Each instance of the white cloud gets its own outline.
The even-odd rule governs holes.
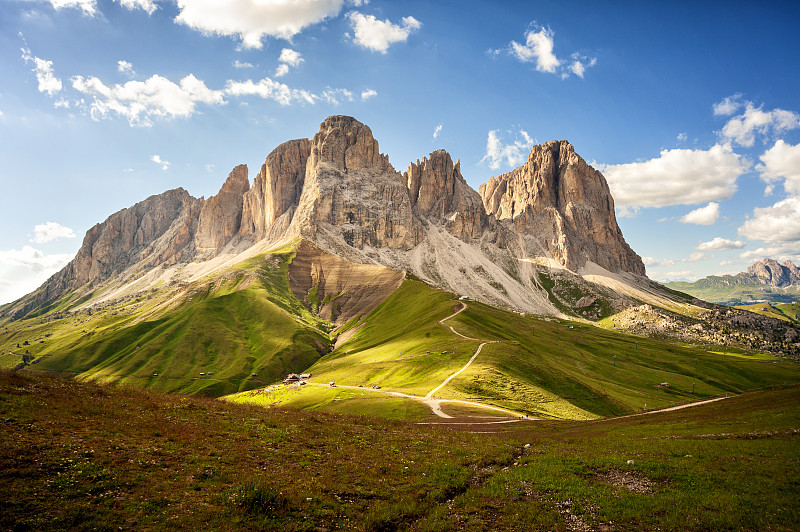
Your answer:
[[[215,168],[215,164],[211,163],[207,163],[209,164],[205,164],[205,168],[207,172],[213,172]]]
[[[132,63],[124,60],[119,60],[117,70],[121,73],[127,74],[131,76],[135,75]]]
[[[62,268],[72,259],[73,255],[69,254],[58,254],[46,255],[39,250],[27,245],[20,250],[13,249],[0,252],[0,303],[10,302],[34,290],[51,276]]]
[[[130,10],[141,9],[148,13],[148,15],[152,15],[157,8],[157,6],[154,0],[116,0],[124,7]]]
[[[340,101],[348,101],[352,102],[354,98],[352,92],[346,89],[327,89],[322,92],[321,97],[328,103],[334,105],[339,105]]]
[[[597,165],[598,169],[604,173],[617,205],[626,208],[645,207],[659,207],[671,205],[696,204],[731,198],[737,189],[736,182],[739,176],[749,170],[751,163],[743,157],[733,152],[729,146],[716,145],[707,150],[677,149],[661,151],[660,157],[641,162],[612,165]]]
[[[743,248],[745,244],[743,241],[739,240],[734,241],[720,237],[716,237],[710,241],[701,243],[696,246],[695,249],[701,251],[720,251]]]
[[[237,59],[236,59],[233,64],[234,67],[238,69],[253,68],[253,64],[252,64],[248,62],[242,62]]]
[[[694,273],[690,270],[685,270],[681,271],[675,271],[669,272],[665,274],[665,280],[674,279],[681,279],[686,278],[691,279],[692,273]]]
[[[54,9],[58,10],[66,8],[75,8],[79,9],[87,16],[94,16],[97,12],[97,5],[96,0],[48,0]]]
[[[262,40],[266,35],[289,40],[306,27],[320,22],[339,13],[343,4],[342,0],[178,0],[179,13],[175,21],[203,33],[238,37],[245,48],[262,48]]]
[[[687,134],[684,132],[682,132],[678,134],[676,138],[678,142],[685,142],[688,138]]]
[[[642,261],[645,266],[656,265],[658,264],[658,260],[655,259],[651,257],[641,257]]]
[[[756,168],[760,173],[763,180],[769,184],[784,178],[784,188],[787,193],[794,195],[800,195],[800,144],[796,145],[787,144],[782,140],[778,140],[773,147],[760,156],[761,163]],[[765,195],[771,194],[773,185],[769,185],[765,191]]]
[[[715,116],[729,116],[734,114],[743,104],[741,101],[741,94],[735,94],[735,95],[728,97],[717,103],[713,104],[713,112]]]
[[[504,145],[502,140],[500,139],[498,130],[490,130],[487,136],[487,144],[486,153],[480,162],[488,161],[489,168],[494,169],[498,169],[505,162],[508,166],[513,167],[520,165],[527,159],[528,154],[534,143],[526,131],[520,129],[513,142]]]
[[[34,238],[30,241],[38,244],[45,243],[62,238],[75,238],[76,235],[72,229],[55,222],[45,222],[47,223],[34,225]]]
[[[361,92],[361,101],[365,101],[374,97],[379,93],[373,89],[365,89],[365,90]]]
[[[256,82],[249,80],[242,82],[228,81],[224,91],[226,95],[235,96],[247,96],[252,95],[275,101],[280,104],[286,106],[298,101],[313,104],[319,97],[305,90],[292,89],[286,85],[268,78],[265,78]]]
[[[789,130],[800,128],[800,115],[791,111],[776,109],[765,111],[761,107],[755,108],[751,101],[744,102],[745,110],[742,114],[729,119],[720,132],[721,136],[728,141],[733,141],[744,147],[753,147],[757,134],[766,138],[773,134],[780,134]]]
[[[162,170],[166,171],[170,165],[171,163],[167,161],[161,159],[160,155],[156,154],[156,155],[151,156],[150,160],[155,163],[159,165],[161,165]]]
[[[681,262],[696,262],[708,258],[704,253],[700,252],[692,252],[689,257],[684,259],[681,259]]]
[[[49,96],[53,96],[62,90],[62,83],[60,79],[55,77],[53,69],[53,62],[36,57],[31,55],[31,51],[26,48],[22,48],[22,58],[27,63],[33,62],[35,66],[33,70],[36,74],[39,92],[47,93]]]
[[[89,107],[92,118],[98,120],[105,117],[111,112],[126,118],[132,126],[151,126],[153,118],[176,117],[190,117],[195,111],[197,103],[221,105],[227,103],[224,99],[222,91],[209,89],[203,82],[190,73],[177,84],[159,75],[155,75],[145,81],[130,81],[122,85],[107,86],[99,79],[93,76],[87,78],[76,76],[72,78],[72,85],[74,89],[92,98],[92,102]]]
[[[304,61],[300,53],[294,50],[287,48],[283,48],[279,57],[279,61],[287,64],[291,66],[296,67]]]
[[[536,62],[536,70],[543,72],[555,73],[561,62],[553,53],[554,47],[553,32],[550,28],[538,27],[533,28],[525,33],[526,41],[524,45],[512,40],[510,44],[510,49],[513,55],[523,62]]]
[[[280,63],[276,70],[275,75],[276,77],[280,77],[288,73],[290,67],[296,67],[301,64],[304,60],[299,52],[288,48],[283,48],[278,59]]]
[[[576,53],[572,55],[572,63],[569,65],[568,70],[579,77],[583,79],[586,68],[593,67],[596,63],[596,58],[589,58]],[[562,79],[568,76],[568,72],[562,72]]]
[[[394,24],[388,20],[381,21],[372,15],[367,15],[354,11],[347,14],[354,32],[354,42],[360,46],[373,51],[377,51],[385,54],[391,44],[406,41],[412,32],[419,30],[423,24],[411,16],[402,18],[401,24]]]
[[[440,134],[442,130],[443,126],[443,124],[441,123],[437,125],[433,133],[433,138],[436,139]]]
[[[706,206],[694,210],[688,213],[679,219],[680,223],[685,223],[701,225],[713,225],[719,217],[719,204],[715,202],[709,202]]]
[[[738,230],[739,234],[751,240],[757,240],[773,244],[780,244],[787,249],[795,249],[795,252],[800,252],[800,209],[800,197],[789,197],[768,207],[754,209],[753,216],[748,218]]]

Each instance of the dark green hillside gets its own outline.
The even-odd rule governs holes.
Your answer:
[[[58,315],[52,319],[37,318],[5,323],[0,341],[1,361],[6,366],[17,365],[26,353],[33,356],[32,370],[61,372],[85,378],[124,383],[158,390],[219,396],[272,382],[289,372],[302,371],[330,349],[326,323],[309,313],[290,291],[286,272],[293,253],[257,257],[212,283],[175,290],[164,288],[144,297],[98,310]]]

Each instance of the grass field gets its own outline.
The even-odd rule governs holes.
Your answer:
[[[798,320],[798,313],[800,310],[800,303],[786,303],[772,304],[764,302],[760,303],[745,305],[740,305],[735,308],[738,308],[766,316],[796,324],[800,323]]]
[[[208,398],[171,395],[44,375],[0,371],[0,528],[15,530],[202,529],[227,530],[475,530],[796,530],[800,524],[800,409],[800,387],[754,393],[673,412],[582,422],[545,421],[485,426],[431,426],[365,417],[233,404]]]
[[[362,326],[352,338],[308,369],[314,382],[370,386],[422,396],[465,365],[482,341],[498,342],[485,345],[473,364],[439,391],[437,397],[469,400],[495,405],[534,416],[561,419],[590,419],[670,406],[716,396],[760,388],[767,385],[800,383],[800,368],[796,363],[760,353],[742,351],[735,353],[697,346],[687,346],[634,336],[568,321],[524,316],[469,301],[467,310],[448,320],[444,326],[437,323],[461,307],[452,295],[409,279],[400,288],[362,322]],[[314,386],[295,393],[275,395],[269,404],[326,409],[330,406],[326,392]],[[341,399],[335,407],[341,412],[348,401]],[[418,414],[416,409],[405,410],[410,417]],[[452,333],[450,327],[475,341]],[[378,404],[372,415],[382,415]]]

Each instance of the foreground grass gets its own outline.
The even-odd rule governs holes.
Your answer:
[[[170,528],[304,530],[499,530],[653,529],[670,530],[795,530],[800,528],[800,411],[800,388],[789,388],[757,393],[674,412],[597,421],[517,423],[496,434],[471,434],[463,430],[497,431],[499,426],[423,426],[372,418],[230,404],[217,400],[156,393],[40,375],[1,372],[0,381],[0,526],[6,529],[159,529]]]

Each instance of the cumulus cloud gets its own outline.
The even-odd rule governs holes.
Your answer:
[[[762,136],[765,140],[772,135],[778,135],[790,130],[800,128],[800,114],[790,111],[779,109],[764,111],[762,107],[756,108],[752,102],[747,101],[742,104],[745,108],[743,113],[729,119],[720,132],[721,137],[729,142],[734,142],[745,147],[753,147],[757,135]]]
[[[290,39],[306,27],[320,22],[339,13],[343,4],[342,0],[178,0],[179,13],[175,21],[206,34],[211,34],[238,37],[245,48],[262,48],[262,39],[267,36]]]
[[[395,24],[387,19],[382,21],[371,15],[365,15],[354,10],[347,15],[354,33],[353,39],[355,43],[364,48],[386,54],[390,45],[399,42],[404,42],[409,38],[410,34],[420,29],[423,24],[412,16],[403,17],[400,24]]]
[[[790,248],[800,252],[800,208],[800,197],[789,197],[770,206],[762,208],[755,208],[752,216],[748,218],[738,230],[739,234],[751,240],[757,240],[773,244],[788,244]]]
[[[577,53],[570,54],[571,59],[559,59],[555,53],[554,32],[551,28],[539,26],[532,22],[525,34],[525,43],[519,43],[513,39],[505,50],[488,50],[493,56],[505,52],[522,62],[534,64],[537,71],[554,74],[560,74],[562,79],[574,74],[582,79],[587,68],[595,66],[598,59]]]
[[[197,103],[222,105],[226,103],[222,91],[209,89],[204,82],[190,74],[176,83],[156,74],[144,81],[130,81],[122,85],[107,86],[99,79],[93,76],[88,77],[76,76],[72,78],[72,85],[75,90],[92,98],[89,108],[92,118],[98,120],[105,117],[111,112],[127,119],[131,125],[150,126],[153,118],[174,117],[190,117],[195,111]]]
[[[38,243],[40,244],[63,238],[75,238],[76,235],[72,229],[55,222],[47,222],[43,224],[37,224],[34,228],[34,236],[31,242]]]
[[[690,270],[685,270],[681,271],[675,271],[669,272],[665,274],[665,280],[674,280],[683,279],[692,280],[693,277],[691,277],[693,272]]]
[[[713,225],[719,217],[719,204],[715,202],[709,202],[706,206],[694,210],[681,217],[679,221],[683,223],[702,225]]]
[[[655,266],[653,267],[662,266],[673,266],[675,263],[675,261],[671,259],[664,259],[660,260],[652,257],[642,257],[643,263],[647,266]]]
[[[152,15],[157,8],[157,6],[154,0],[116,0],[124,7],[130,10],[141,9],[148,13],[148,15]]]
[[[47,93],[49,96],[53,96],[62,90],[62,81],[54,75],[53,62],[33,56],[28,48],[22,48],[22,59],[27,63],[33,63],[38,83],[38,88],[39,92]]]
[[[321,93],[321,97],[328,103],[334,105],[338,105],[342,101],[353,101],[353,96],[352,92],[346,89],[326,89]]]
[[[51,276],[62,268],[72,259],[73,255],[69,254],[55,254],[47,255],[35,248],[26,245],[20,250],[13,249],[0,251],[0,304],[12,301],[34,290]]]
[[[304,60],[299,52],[288,48],[283,48],[279,58],[280,63],[276,70],[275,76],[280,77],[288,73],[290,67],[296,67],[301,64]]]
[[[304,102],[313,104],[319,97],[305,90],[293,89],[284,84],[268,78],[264,78],[255,83],[251,80],[247,80],[243,82],[233,81],[228,81],[224,91],[226,95],[241,97],[242,96],[257,96],[263,99],[272,100],[282,105],[287,106],[295,102]]]
[[[597,165],[598,169],[604,173],[617,205],[630,208],[643,207],[659,207],[684,204],[689,205],[728,199],[736,192],[738,177],[749,170],[751,163],[743,157],[733,152],[729,146],[716,145],[707,150],[677,149],[661,151],[660,157],[641,162],[612,165]]]
[[[742,249],[746,244],[740,240],[735,241],[720,237],[716,237],[710,241],[700,243],[694,249],[701,251],[721,251],[735,249]]]
[[[487,136],[486,155],[481,159],[480,163],[487,162],[489,167],[494,170],[498,169],[503,164],[513,167],[520,165],[526,160],[528,153],[534,144],[534,141],[525,130],[520,129],[514,141],[504,144],[499,134],[499,130],[490,130]]]
[[[441,123],[437,125],[433,133],[433,138],[436,139],[440,134],[442,130],[443,126],[443,124]]]
[[[365,90],[361,92],[361,101],[365,101],[374,97],[379,93],[373,89],[365,89]]]
[[[704,253],[700,252],[692,252],[688,258],[681,259],[681,262],[696,262],[708,258]]]
[[[119,60],[117,70],[121,73],[127,74],[134,77],[135,74],[132,63],[124,60]]]
[[[554,32],[549,28],[539,27],[535,27],[525,33],[525,44],[521,44],[516,41],[511,41],[510,45],[510,49],[513,55],[522,62],[531,62],[536,64],[536,70],[543,72],[555,73],[561,62],[554,54]]]
[[[72,8],[79,9],[87,16],[94,16],[97,12],[97,5],[96,0],[48,0],[54,9],[58,10],[66,8]]]
[[[724,98],[723,100],[717,103],[713,104],[713,112],[715,116],[728,116],[732,115],[743,105],[741,101],[741,94],[737,94]]]
[[[252,64],[248,62],[242,62],[237,59],[236,59],[233,64],[234,67],[238,69],[253,68],[253,64]]]
[[[761,163],[756,168],[760,173],[762,180],[770,184],[767,188],[770,194],[772,191],[772,183],[783,179],[784,188],[787,193],[794,195],[800,195],[800,144],[796,145],[787,144],[782,140],[777,140],[773,147],[767,150],[764,154],[760,156]]]
[[[151,161],[161,166],[162,170],[166,171],[169,167],[171,163],[167,161],[161,159],[160,155],[157,154],[150,157]]]

